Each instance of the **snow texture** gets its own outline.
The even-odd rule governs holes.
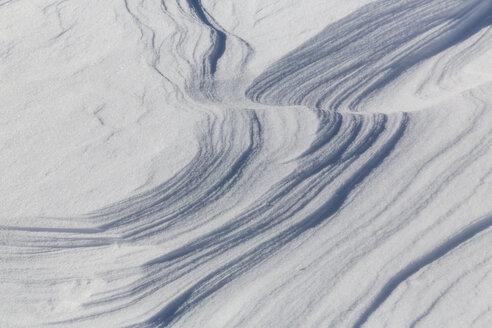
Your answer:
[[[227,0],[0,0],[0,327],[492,327],[492,0],[305,0]]]

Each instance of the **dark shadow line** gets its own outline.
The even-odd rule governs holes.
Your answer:
[[[383,286],[381,290],[366,310],[362,314],[356,322],[353,327],[357,328],[361,327],[378,308],[389,298],[393,291],[403,282],[426,266],[438,260],[464,243],[471,239],[476,235],[492,226],[492,216],[490,216],[480,220],[440,245],[419,259],[411,263],[395,275]]]

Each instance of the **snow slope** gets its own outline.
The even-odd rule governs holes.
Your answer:
[[[492,323],[492,108],[492,0],[388,0],[306,1],[126,0],[108,1],[84,0],[0,0],[0,243],[0,327],[489,327]]]

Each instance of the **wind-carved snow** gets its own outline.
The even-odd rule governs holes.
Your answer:
[[[344,5],[336,1],[218,2],[212,0],[134,1],[11,1],[0,2],[1,54],[2,153],[1,216],[1,326],[171,327],[488,327],[492,321],[491,302],[492,174],[492,68],[489,64],[492,41],[492,2],[487,0],[359,1]],[[309,15],[298,17],[304,4]]]

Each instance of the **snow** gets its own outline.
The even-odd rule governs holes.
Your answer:
[[[308,1],[125,0],[117,1],[75,0],[0,0],[0,327],[370,327],[489,327],[492,323],[491,300],[492,244],[492,0],[386,0]]]

